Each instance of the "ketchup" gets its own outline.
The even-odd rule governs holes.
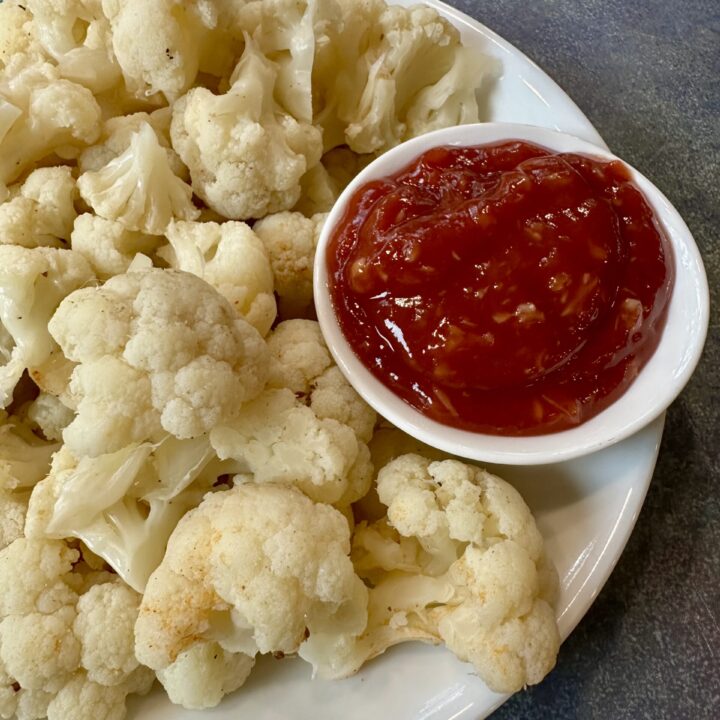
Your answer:
[[[431,149],[396,175],[366,184],[354,194],[327,247],[331,296],[340,327],[359,359],[391,390],[431,419],[465,430],[504,435],[533,435],[563,430],[588,420],[620,396],[655,350],[663,327],[673,279],[669,246],[649,206],[622,163],[550,151],[518,140],[480,147]]]

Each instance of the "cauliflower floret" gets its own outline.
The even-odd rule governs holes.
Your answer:
[[[77,673],[51,700],[47,709],[47,720],[123,720],[126,714],[125,700],[128,694],[135,693],[143,695],[149,691],[154,681],[153,674],[144,668],[140,668],[122,684],[107,687],[91,681],[82,673]]]
[[[150,113],[140,112],[110,118],[104,122],[98,142],[82,151],[78,159],[78,166],[81,173],[100,170],[114,159],[126,152],[130,146],[133,137],[146,123],[154,130],[158,141],[165,151],[172,171],[182,179],[187,180],[188,172],[177,154],[171,147],[169,134],[172,111],[170,107],[164,107]]]
[[[57,62],[60,73],[63,77],[85,86],[96,94],[112,88],[120,82],[121,74],[110,45],[110,25],[102,13],[100,0],[27,0],[27,6],[33,15],[33,22],[38,41],[48,55]]]
[[[433,9],[419,5],[409,8],[370,2],[344,9],[342,21],[334,25],[332,48],[319,58],[313,73],[320,109],[314,122],[323,126],[325,149],[347,144],[354,152],[367,153],[385,150],[410,137],[407,118],[412,115],[413,128],[416,132],[423,123],[427,129],[449,124],[478,120],[478,108],[472,91],[455,92],[452,83],[468,79],[463,60],[457,58],[461,49],[459,33]],[[478,86],[482,78],[476,56],[473,61]],[[442,80],[449,72],[450,78]]]
[[[247,36],[244,53],[231,78],[231,87],[227,94],[218,96],[204,88],[195,88],[174,105],[171,132],[173,146],[190,170],[193,189],[211,208],[227,218],[239,220],[262,217],[270,213],[290,209],[300,197],[300,179],[307,170],[319,162],[322,149],[321,132],[311,125],[299,122],[283,111],[273,98],[277,75],[277,67],[260,54],[253,41]]]
[[[81,643],[81,664],[87,671],[88,680],[108,686],[122,683],[139,665],[134,653],[134,625],[137,617],[140,601],[140,596],[119,580],[93,586],[78,599],[77,611],[72,630]],[[107,618],[112,618],[113,622],[108,624]]]
[[[387,520],[357,527],[353,545],[353,558],[357,571],[371,582],[368,628],[358,637],[311,636],[299,651],[323,676],[340,677],[354,673],[363,662],[396,643],[414,639],[443,643],[463,660],[470,661],[491,690],[512,693],[525,685],[539,682],[553,667],[560,642],[553,610],[557,580],[543,553],[542,540],[529,510],[512,486],[478,468],[453,460],[434,462],[417,455],[403,455],[382,468],[377,479],[379,499],[388,507]]]
[[[23,532],[29,497],[29,493],[23,493],[11,492],[0,484],[0,550],[6,547],[18,538],[23,536]]]
[[[326,219],[327,214],[317,214],[308,219],[298,212],[280,212],[261,219],[254,225],[253,230],[264,244],[269,254],[274,276],[275,290],[278,296],[279,312],[283,319],[308,316],[312,313],[313,293],[312,276],[315,251],[321,230]]]
[[[12,490],[31,488],[46,475],[49,468],[52,455],[60,446],[55,443],[44,442],[35,435],[28,426],[13,416],[7,417],[5,413],[0,410],[0,487]]]
[[[71,246],[74,251],[82,255],[88,262],[100,280],[106,280],[112,276],[126,273],[134,257],[139,253],[150,254],[157,248],[161,238],[127,229],[120,221],[110,220],[86,212],[76,218],[71,236]]]
[[[332,149],[323,156],[321,163],[308,170],[301,180],[301,198],[292,210],[303,213],[307,218],[317,214],[329,212],[337,199],[348,184],[365,166],[375,158],[377,154],[358,155],[345,146]]]
[[[11,199],[0,205],[0,244],[9,244],[32,248],[40,246],[49,246],[62,247],[61,241],[68,241],[76,213],[74,206],[75,184],[70,167],[49,167],[35,170],[28,176],[23,185],[10,188]]]
[[[32,64],[42,60],[44,54],[37,41],[32,15],[24,4],[19,0],[5,0],[0,6],[0,71],[12,63],[14,68],[19,60],[21,64]]]
[[[0,185],[12,182],[21,175],[35,162],[55,152],[60,153],[65,157],[71,157],[79,153],[80,149],[96,140],[99,133],[100,109],[92,94],[88,89],[70,81],[61,79],[57,69],[46,63],[28,66],[0,83]]]
[[[0,351],[0,360],[7,360],[0,368],[0,407],[6,407],[11,402],[14,389],[25,370],[44,363],[55,348],[55,344],[48,331],[48,321],[62,299],[75,289],[94,281],[94,275],[83,257],[71,251],[44,247],[31,249],[13,245],[0,245],[0,288],[4,302],[0,305],[0,322],[14,345],[9,353]]]
[[[200,63],[200,50],[212,22],[206,11],[212,7],[212,3],[197,3],[186,0],[102,0],[102,8],[112,27],[112,45],[128,88],[140,97],[162,92],[169,101],[174,100],[189,88],[195,79]]]
[[[250,673],[254,664],[254,658],[242,653],[235,653],[224,650],[218,643],[209,641],[200,641],[179,654],[176,660],[165,668],[158,671],[157,676],[166,691],[171,702],[189,709],[203,709],[216,706],[224,696],[233,692],[243,685]]]
[[[334,364],[325,343],[318,322],[297,319],[281,322],[267,339],[270,358],[268,388],[289,388],[299,397],[308,398],[310,407],[318,418],[331,418],[352,428],[360,440],[367,443],[372,436],[377,415],[359,396]]]
[[[218,463],[206,437],[182,441],[167,437],[158,444],[133,444],[116,452],[92,458],[75,458],[65,446],[54,456],[50,473],[35,488],[31,497],[25,527],[27,537],[78,538],[98,556],[103,558],[132,588],[142,591],[149,576],[162,559],[167,539],[183,513],[198,503],[203,493],[210,490],[219,475],[239,468]]]
[[[143,122],[138,130],[131,137],[128,149],[99,170],[85,172],[78,180],[78,188],[84,200],[101,216],[111,220],[117,220],[128,229],[154,235],[162,235],[170,221],[174,218],[189,220],[196,218],[200,212],[192,203],[192,189],[172,172],[166,149],[160,145],[156,133],[147,122]]]
[[[51,456],[59,448],[57,444],[42,442],[31,430],[28,426],[15,417],[8,418],[4,412],[0,411],[0,550],[22,536],[31,488],[46,475],[49,469]]]
[[[372,470],[367,446],[359,440],[351,428],[331,418],[321,419],[310,408],[298,401],[289,389],[266,391],[245,406],[237,419],[230,424],[216,426],[210,433],[211,442],[220,459],[231,458],[246,464],[255,483],[282,483],[296,485],[313,500],[345,506],[363,496],[370,485]]]
[[[295,653],[307,632],[360,632],[366,624],[367,589],[354,572],[349,557],[349,530],[345,517],[331,507],[314,503],[294,488],[268,485],[242,484],[230,490],[210,495],[179,523],[168,544],[166,555],[146,586],[135,631],[137,658],[160,672],[175,662],[181,653],[206,640],[215,641],[228,652],[242,652],[253,658],[257,653]]]
[[[276,315],[276,304],[273,292],[273,275],[267,251],[264,245],[247,225],[241,222],[228,222],[221,224],[213,222],[197,222],[171,222],[166,234],[170,244],[162,254],[172,268],[189,272],[202,278],[222,294],[244,318],[264,336],[269,332]]]
[[[77,399],[78,416],[64,432],[64,441],[75,454],[94,456],[120,449],[131,442],[158,438],[164,430],[180,438],[196,437],[237,414],[243,403],[260,393],[267,375],[266,345],[256,330],[239,316],[225,298],[204,281],[186,272],[154,269],[113,277],[102,287],[76,291],[61,304],[48,326],[67,358],[80,363],[72,374],[71,391]]]
[[[3,701],[22,718],[44,717],[68,720],[80,717],[95,720],[125,717],[125,696],[132,692],[147,692],[154,676],[149,669],[140,666],[133,652],[133,629],[137,615],[140,597],[115,578],[109,578],[107,573],[88,573],[84,576],[78,552],[60,541],[19,538],[0,552],[0,711],[4,710]],[[91,704],[74,707],[70,705],[70,698]],[[14,697],[6,697],[8,688],[13,691]]]
[[[318,323],[310,320],[295,319],[285,321],[279,324],[268,338],[267,342],[270,356],[268,386],[274,388],[287,388],[302,396],[308,395],[316,379],[334,364],[325,343]]]
[[[62,438],[62,432],[70,423],[74,416],[74,412],[62,403],[60,399],[45,392],[40,392],[37,398],[27,405],[24,411],[24,416],[34,431],[36,428],[47,440],[59,442]]]

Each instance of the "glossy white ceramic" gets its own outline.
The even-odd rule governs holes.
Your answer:
[[[310,681],[310,667],[298,659],[262,659],[241,691],[225,699],[217,708],[200,714],[172,706],[160,690],[129,702],[129,720],[339,720],[482,720],[507,698],[490,692],[469,668],[442,648],[414,643],[394,648],[369,664],[356,677],[337,682]],[[540,468],[506,467],[497,470],[520,490],[536,516],[561,580],[558,616],[562,635],[565,639],[586,612],[610,574],[634,526],[652,476],[663,425],[661,417],[634,436],[607,449],[576,460]],[[461,30],[464,42],[496,56],[502,63],[502,75],[490,96],[489,119],[496,121],[521,122],[563,130],[599,145],[603,141],[587,119],[555,82],[517,50],[486,27],[445,4],[432,0],[427,3],[437,8]]]
[[[675,277],[666,323],[657,349],[625,393],[609,407],[585,423],[565,431],[530,437],[505,437],[468,432],[433,421],[402,400],[374,376],[355,355],[340,329],[329,294],[326,258],[329,238],[346,213],[349,200],[367,182],[389,176],[406,167],[427,150],[441,145],[460,146],[480,145],[514,139],[530,142],[557,152],[581,153],[603,160],[618,159],[605,149],[569,134],[541,127],[508,123],[485,123],[447,128],[415,138],[387,152],[365,168],[350,184],[333,207],[319,239],[314,272],[315,305],[323,334],[338,365],[358,392],[376,411],[406,432],[432,446],[456,455],[480,461],[513,464],[542,464],[578,457],[610,445],[631,435],[663,412],[685,386],[698,361],[704,344],[709,318],[709,294],[703,263],[690,231],[678,213],[659,189],[637,171],[630,168],[632,178],[652,207],[672,246]]]

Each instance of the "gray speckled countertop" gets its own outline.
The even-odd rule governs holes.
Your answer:
[[[717,720],[720,716],[720,329],[717,312],[720,271],[720,0],[536,0],[449,0],[454,5],[489,26],[532,58],[570,94],[614,151],[654,181],[674,203],[687,222],[704,257],[711,293],[711,322],[704,356],[689,385],[670,409],[654,479],[634,532],[618,565],[590,611],[561,649],[557,667],[542,684],[516,696],[493,715],[493,720],[583,720],[668,719]]]

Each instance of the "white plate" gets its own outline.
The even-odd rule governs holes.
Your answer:
[[[398,646],[367,665],[357,676],[343,681],[310,681],[310,666],[297,659],[261,659],[244,687],[211,711],[191,712],[172,706],[158,689],[147,697],[130,700],[129,718],[137,720],[189,720],[193,718],[268,720],[368,720],[480,720],[488,715],[507,698],[490,692],[466,664],[461,663],[445,649],[415,643]],[[664,421],[663,416],[636,435],[612,447],[579,459],[541,467],[500,467],[497,472],[517,486],[534,513],[562,582],[558,614],[561,635],[565,639],[583,616],[609,576],[628,539],[644,499],[653,472]],[[581,111],[547,75],[507,42],[468,16],[440,2],[428,1],[461,30],[464,41],[502,60],[502,75],[491,94],[488,120],[541,125],[573,134],[601,146],[605,144]]]

